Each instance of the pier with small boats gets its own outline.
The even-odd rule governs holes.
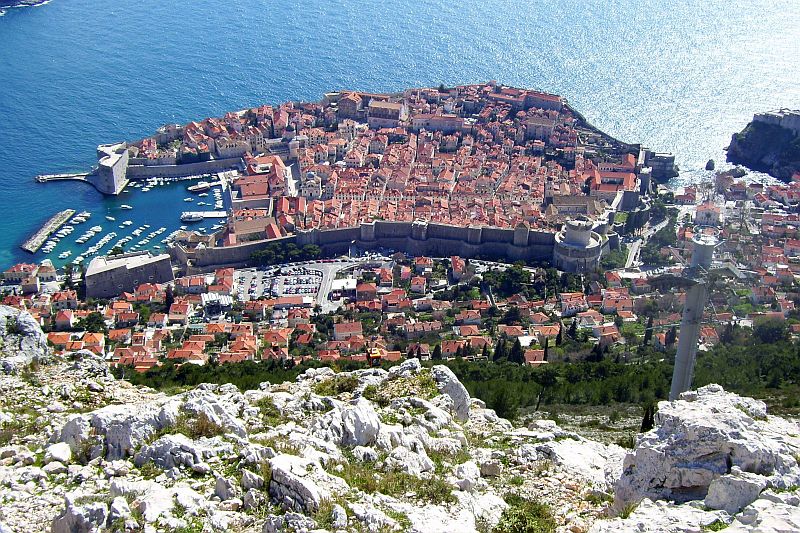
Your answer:
[[[52,217],[32,236],[21,245],[22,249],[31,253],[37,252],[43,245],[50,235],[54,233],[72,217],[75,213],[75,209],[66,209],[56,214]]]

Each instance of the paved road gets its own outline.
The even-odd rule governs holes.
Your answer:
[[[640,250],[642,243],[642,239],[637,239],[628,245],[628,254],[625,266],[626,269],[634,266],[634,262],[637,262]]]

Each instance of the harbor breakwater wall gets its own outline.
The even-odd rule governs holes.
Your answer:
[[[174,262],[188,274],[210,271],[220,267],[243,266],[249,262],[252,253],[261,249],[269,242],[294,243],[300,247],[311,244],[319,246],[325,256],[346,254],[352,245],[369,250],[383,248],[404,252],[418,256],[441,256],[456,255],[469,258],[478,256],[503,259],[512,261],[521,260],[552,261],[556,235],[550,231],[532,230],[525,224],[513,229],[473,226],[463,227],[422,221],[410,222],[394,222],[377,220],[346,228],[301,230],[295,235],[268,241],[256,241],[235,246],[215,248],[184,249],[181,245],[172,246],[170,253]]]

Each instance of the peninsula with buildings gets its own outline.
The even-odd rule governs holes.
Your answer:
[[[348,91],[325,94],[320,102],[262,106],[182,125],[167,125],[143,140],[98,146],[98,168],[85,179],[105,194],[118,194],[132,181],[216,174],[211,180],[223,188],[215,211],[183,213],[186,222],[228,214],[227,223],[209,236],[186,231],[174,235],[169,251],[170,261],[183,273],[195,273],[221,267],[246,265],[269,243],[319,248],[323,256],[340,255],[351,249],[390,249],[420,255],[438,254],[544,262],[573,273],[597,269],[601,256],[620,245],[614,222],[617,212],[648,211],[652,188],[674,176],[674,156],[618,141],[591,126],[559,96],[489,83],[466,86],[412,89],[391,95]]]

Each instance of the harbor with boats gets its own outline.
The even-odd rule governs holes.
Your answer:
[[[152,178],[129,182],[119,196],[103,197],[97,205],[77,214],[75,209],[66,209],[58,212],[20,247],[38,260],[49,259],[58,267],[71,263],[75,265],[90,261],[95,256],[121,252],[164,251],[175,236],[191,224],[192,230],[207,234],[223,227],[228,215],[223,197],[224,175],[204,175],[176,178]],[[215,223],[204,226],[201,222],[209,218]],[[195,209],[185,210],[188,203]],[[94,224],[85,224],[91,218]]]

